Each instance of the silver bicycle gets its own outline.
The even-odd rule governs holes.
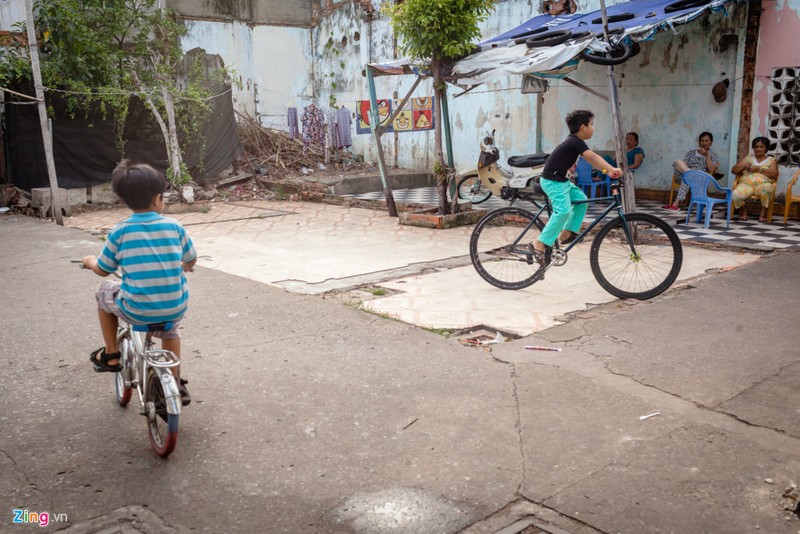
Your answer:
[[[164,458],[174,451],[177,442],[179,421],[182,403],[178,383],[170,369],[179,365],[180,361],[172,351],[155,349],[152,337],[153,331],[170,330],[173,326],[171,322],[152,325],[121,325],[117,335],[117,341],[121,356],[122,371],[115,373],[116,398],[121,407],[127,406],[131,399],[133,389],[136,389],[140,403],[140,414],[146,416],[150,443],[155,453]]]
[[[174,326],[172,322],[144,325],[130,325],[121,319],[117,335],[117,341],[122,369],[114,374],[116,398],[120,406],[125,407],[129,404],[134,388],[137,393],[140,405],[140,414],[146,417],[150,443],[155,453],[161,457],[168,457],[174,450],[177,443],[179,422],[182,403],[178,382],[170,369],[180,364],[180,360],[172,351],[157,349],[152,338],[153,332],[171,330]],[[82,264],[80,259],[71,261]]]

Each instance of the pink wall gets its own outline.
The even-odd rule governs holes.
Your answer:
[[[766,135],[769,111],[769,94],[770,80],[774,68],[781,67],[800,66],[800,40],[795,37],[800,34],[800,0],[762,0],[762,11],[757,57],[755,93],[753,115],[752,136]]]

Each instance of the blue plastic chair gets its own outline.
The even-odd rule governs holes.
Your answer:
[[[691,199],[687,211],[686,223],[688,225],[693,206],[696,210],[696,222],[700,222],[705,210],[704,225],[705,229],[709,228],[711,213],[715,204],[726,204],[726,229],[729,228],[732,206],[732,189],[720,187],[715,179],[710,175],[702,171],[690,170],[684,172],[681,177],[684,182],[689,186],[691,193]],[[725,198],[717,198],[709,196],[709,192],[724,192]]]
[[[581,188],[586,193],[589,198],[597,198],[597,189],[601,187],[601,196],[608,196],[610,189],[610,176],[604,175],[604,180],[596,181],[591,177],[599,175],[599,171],[593,171],[591,164],[580,156],[577,161],[576,169],[577,175],[577,186]]]

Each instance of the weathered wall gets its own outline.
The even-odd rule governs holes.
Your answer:
[[[2,0],[0,3],[0,31],[11,31],[14,24],[18,22],[25,21],[26,17],[25,4],[24,0]]]
[[[289,106],[301,107],[312,98],[312,70],[309,33],[308,29],[267,25],[250,25],[240,22],[227,22],[196,20],[186,20],[188,31],[181,44],[184,50],[200,47],[210,54],[217,54],[222,57],[227,68],[232,69],[234,76],[233,98],[235,110],[261,119],[262,125],[286,130],[286,111]]]
[[[717,104],[710,89],[726,77],[733,82],[742,76],[736,69],[740,47],[737,40],[728,46],[719,46],[725,35],[743,35],[746,11],[745,5],[738,5],[731,8],[727,17],[721,14],[712,14],[694,21],[680,30],[677,35],[670,32],[661,32],[653,40],[641,43],[641,53],[615,69],[619,94],[623,131],[636,131],[647,157],[635,176],[637,188],[669,189],[672,172],[672,162],[697,145],[697,138],[702,131],[710,131],[714,137],[713,149],[721,159],[720,172],[727,173],[733,164],[738,130],[733,119],[737,100],[733,98],[734,82],[725,101]],[[567,133],[562,119],[571,109],[588,108],[596,112],[596,132],[590,146],[610,150],[614,148],[609,103],[561,81],[555,83],[546,97],[543,121],[544,145],[552,147]],[[604,94],[608,93],[608,68],[584,63],[573,79]]]
[[[396,58],[394,39],[386,18],[377,15],[378,1],[372,9],[364,2],[342,2],[334,9],[329,8],[320,19],[319,25],[312,30],[315,62],[315,94],[319,103],[324,106],[334,103],[355,112],[358,100],[369,100],[367,79],[361,74],[366,64],[377,61],[389,61]],[[419,169],[428,169],[432,166],[433,150],[433,132],[409,132],[400,134],[387,134],[382,138],[387,164]],[[376,92],[379,99],[392,97],[396,91],[402,100],[416,79],[410,76],[390,76],[376,78]],[[355,124],[353,130],[353,151],[364,155],[365,159],[376,161],[378,156],[371,135],[355,135]],[[431,81],[425,81],[416,89],[415,96],[426,96],[432,94]],[[376,13],[374,20],[370,13]]]
[[[700,132],[707,130],[713,133],[715,140],[713,148],[719,155],[725,170],[732,166],[731,139],[735,150],[734,83],[727,101],[716,104],[711,93],[712,86],[726,77],[734,81],[741,75],[736,70],[740,46],[735,42],[726,48],[719,45],[722,35],[743,35],[746,8],[734,4],[726,17],[722,13],[703,17],[680,29],[678,34],[662,32],[653,40],[642,44],[641,54],[616,68],[624,131],[636,130],[647,156],[644,164],[636,175],[637,188],[669,189],[673,162],[693,147]],[[461,89],[448,87],[455,163],[460,171],[474,167],[478,156],[478,141],[483,131],[494,129],[498,132],[497,141],[504,159],[509,155],[550,150],[567,135],[563,119],[570,110],[587,107],[596,113],[596,134],[590,145],[599,149],[613,149],[612,122],[608,103],[563,81],[554,81],[543,98],[541,124],[537,124],[537,96],[520,94],[520,77],[508,77],[485,84],[465,95],[455,98]],[[337,87],[334,91],[326,82],[316,88],[319,100],[325,104],[331,95],[349,107],[357,100],[368,98],[366,79],[357,72],[365,62],[388,62],[396,58],[391,31],[385,18],[379,15],[372,22],[363,20],[363,6],[344,1],[338,10],[323,16],[320,25],[312,31],[315,35],[315,73],[325,81],[325,73],[336,73]],[[396,144],[391,134],[384,137],[388,162],[415,168],[430,168],[434,133],[399,133]],[[494,12],[481,28],[484,36],[496,35],[540,13],[538,2],[506,1],[497,4]],[[608,93],[607,68],[585,63],[572,78],[604,94]],[[394,76],[376,78],[376,90],[379,98],[390,97],[396,90],[401,98],[414,82],[413,77]],[[346,69],[337,67],[342,56],[331,56],[322,46],[327,39],[337,42],[360,26],[361,40],[357,49],[342,48]],[[358,135],[353,146],[370,160],[376,157],[370,136]],[[578,10],[583,12],[599,9],[599,0],[578,1]],[[431,94],[430,82],[424,82],[416,92],[419,96]],[[380,0],[373,0],[374,8],[379,8]]]
[[[715,137],[713,148],[722,160],[721,169],[727,173],[735,161],[746,11],[745,2],[736,2],[724,13],[709,14],[673,32],[660,32],[655,39],[641,44],[641,53],[616,69],[624,131],[637,130],[647,158],[636,176],[637,188],[669,189],[673,161],[695,146],[698,133],[708,129]],[[397,60],[396,44],[386,17],[379,12],[382,0],[323,0],[318,22],[311,30],[237,22],[189,20],[185,49],[199,46],[220,56],[236,71],[243,86],[234,93],[236,108],[261,117],[263,124],[284,129],[287,106],[303,107],[313,100],[320,106],[335,105],[355,110],[358,101],[368,99],[367,82],[361,71],[367,63]],[[448,87],[455,165],[461,171],[474,167],[478,153],[478,141],[483,131],[497,129],[502,156],[550,150],[567,135],[563,119],[570,110],[587,107],[596,113],[596,134],[590,145],[603,151],[614,148],[609,103],[563,81],[554,81],[543,97],[539,116],[536,95],[522,95],[520,77],[506,77],[486,84],[460,97],[458,88]],[[429,170],[433,155],[433,131],[383,136],[388,164]],[[786,51],[781,38],[790,15],[796,25],[799,0],[767,1],[758,61],[780,49],[782,62],[798,56],[794,50]],[[539,2],[510,0],[497,3],[494,12],[481,28],[484,36],[496,35],[539,13]],[[585,63],[572,79],[607,95],[608,88],[607,68]],[[414,82],[413,76],[376,77],[378,98],[403,97]],[[772,67],[759,69],[754,132],[763,128],[766,115],[765,78]],[[372,161],[378,157],[370,135],[354,135],[353,151]],[[711,94],[712,86],[727,77],[732,82],[725,102],[716,103]],[[599,9],[599,0],[577,1],[580,12]],[[427,96],[432,93],[431,81],[423,81],[414,95]]]
[[[165,0],[166,5],[181,16],[213,20],[248,22],[259,24],[288,25],[310,27],[312,22],[314,0],[293,0],[289,1],[281,0]]]

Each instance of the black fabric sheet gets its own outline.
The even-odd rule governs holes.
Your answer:
[[[52,119],[53,151],[59,186],[67,189],[96,185],[110,180],[112,170],[123,157],[139,162],[145,162],[164,172],[169,165],[163,136],[159,127],[143,103],[137,98],[132,99],[124,128],[124,155],[118,150],[112,117],[103,118],[99,109],[90,110],[87,118],[85,111],[78,110],[72,118],[63,99],[48,93],[47,104],[53,110]],[[24,190],[49,185],[37,105],[20,105],[7,101],[5,108],[7,154],[11,183]],[[218,174],[230,165],[242,152],[230,91],[208,102],[212,107],[211,117],[206,125],[203,140],[185,149],[184,160],[195,181],[202,185],[209,178]]]

